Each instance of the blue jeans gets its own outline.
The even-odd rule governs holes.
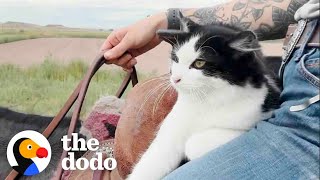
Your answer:
[[[319,63],[320,52],[319,48],[313,48],[303,47],[303,54],[299,57],[299,52],[297,49],[284,69],[283,80],[283,91],[281,94],[281,107],[276,110],[272,118],[258,123],[256,127],[238,138],[208,153],[204,156],[188,163],[179,168],[163,179],[168,180],[200,180],[249,179],[247,180],[255,179],[290,180],[299,179],[303,180],[310,179],[319,179],[319,166],[320,160],[319,156],[320,134],[320,106],[319,101],[300,111],[294,112],[290,111],[291,106],[299,105],[311,98],[319,94],[319,90],[320,62]]]

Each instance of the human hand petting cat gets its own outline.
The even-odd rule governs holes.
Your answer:
[[[167,22],[166,13],[159,13],[154,15],[153,15],[146,18],[126,27],[113,31],[107,38],[101,47],[101,51],[105,51],[104,56],[109,63],[115,64],[122,67],[125,71],[131,71],[133,66],[137,63],[136,57],[144,53],[157,46],[161,41],[156,32],[159,29],[167,29]]]

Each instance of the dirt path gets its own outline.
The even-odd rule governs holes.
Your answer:
[[[0,44],[0,64],[7,63],[16,64],[22,67],[27,67],[33,64],[37,64],[43,62],[46,57],[50,56],[62,63],[66,63],[72,60],[79,59],[85,60],[89,63],[93,60],[104,40],[102,39],[71,38],[42,38],[38,39],[26,40],[4,44]],[[170,46],[166,44],[162,44],[149,52],[139,57],[138,58],[138,63],[137,67],[139,72],[156,72],[160,74],[168,72]],[[264,54],[276,56],[281,55],[282,51],[281,46],[281,42],[278,41],[274,42],[270,42],[262,43]]]
[[[69,38],[42,38],[38,39],[26,40],[4,44],[0,44],[0,64],[7,63],[16,64],[22,67],[27,67],[31,65],[36,64],[43,62],[46,57],[51,56],[56,60],[65,63],[77,59],[81,59],[86,61],[89,63],[92,61],[98,52],[99,49],[104,40],[102,39]],[[166,73],[168,68],[168,55],[170,48],[170,46],[162,44],[152,51],[147,53],[142,56],[138,57],[139,63],[137,67],[139,71],[144,72],[151,72]]]

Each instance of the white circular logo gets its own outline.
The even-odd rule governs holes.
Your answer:
[[[7,148],[7,157],[8,161],[12,168],[21,174],[28,176],[36,175],[43,171],[48,165],[50,161],[51,157],[51,148],[49,143],[47,139],[41,134],[35,131],[27,130],[19,133],[14,136],[10,141]]]

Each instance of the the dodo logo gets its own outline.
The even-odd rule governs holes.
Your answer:
[[[22,174],[28,176],[36,175],[43,171],[48,165],[50,161],[51,157],[51,148],[49,143],[45,137],[41,134],[35,131],[27,130],[28,131],[23,131],[15,135],[10,141],[7,148],[7,158],[9,163],[13,169]]]

